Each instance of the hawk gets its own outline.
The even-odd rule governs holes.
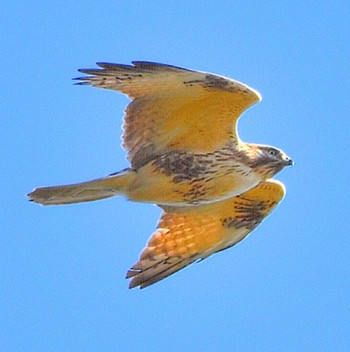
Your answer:
[[[206,228],[197,218],[217,218],[213,223],[219,224],[225,209],[240,204],[243,196],[247,194],[253,198],[266,189],[280,190],[282,186],[269,179],[293,162],[283,151],[274,147],[243,142],[238,136],[237,127],[238,119],[245,110],[262,99],[260,94],[243,83],[221,76],[158,63],[135,61],[130,65],[98,63],[99,69],[82,69],[78,71],[88,75],[78,78],[78,85],[86,85],[119,91],[129,96],[132,100],[125,111],[123,142],[131,165],[127,169],[95,180],[69,185],[37,188],[28,195],[30,200],[45,205],[78,203],[122,195],[133,201],[155,203],[164,209],[159,228],[154,236],[162,238],[164,243],[168,243],[168,238],[187,238],[187,231],[192,231],[196,244]],[[169,256],[162,246],[142,254],[141,259],[127,275],[132,278],[131,286],[146,286],[166,276],[192,262],[235,243],[252,231],[252,226],[238,228],[221,223],[212,239],[217,238],[224,247],[219,247],[219,242],[194,252],[190,250],[183,256]],[[264,211],[256,212],[252,204],[250,216],[258,224],[277,203],[270,207],[265,207]],[[231,212],[232,224],[241,216],[236,210]],[[269,202],[274,192],[268,192],[263,200]],[[176,264],[169,266],[174,260]]]

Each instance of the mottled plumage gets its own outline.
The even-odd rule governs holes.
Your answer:
[[[136,61],[131,65],[98,63],[99,69],[83,69],[79,71],[88,75],[77,79],[79,85],[87,85],[119,91],[129,96],[132,100],[125,111],[123,142],[131,168],[96,180],[70,185],[38,188],[28,195],[32,201],[45,205],[77,203],[102,199],[121,194],[131,200],[157,204],[165,209],[161,224],[168,218],[179,219],[174,214],[183,213],[188,216],[207,211],[209,216],[212,209],[218,209],[223,212],[226,205],[238,203],[245,192],[260,192],[262,186],[274,181],[267,181],[285,167],[292,164],[291,159],[282,151],[274,147],[245,143],[240,140],[237,131],[238,119],[243,112],[261,99],[260,94],[244,84],[221,76],[156,63]],[[237,232],[245,235],[254,228],[244,225],[243,233],[236,224],[244,224],[235,211],[230,216],[224,219],[218,230],[225,238],[238,236]],[[155,275],[158,279],[147,279],[147,285],[164,277],[195,260],[202,257],[203,253],[197,251],[193,257],[187,256],[164,275]],[[257,224],[266,216],[268,212],[256,212],[257,207],[246,210]],[[136,275],[132,282],[142,286],[146,285],[141,279],[144,270],[137,267],[130,275]],[[206,249],[209,256],[216,245]],[[195,229],[195,233],[200,233],[205,227],[201,230]],[[230,230],[228,235],[222,228]]]
[[[291,163],[290,159],[281,151],[275,148],[244,143],[239,138],[237,132],[237,121],[243,111],[261,99],[258,92],[239,82],[223,77],[207,73],[194,71],[172,66],[146,62],[133,62],[133,66],[107,63],[99,63],[100,69],[84,69],[80,71],[90,76],[79,78],[80,84],[121,91],[133,99],[127,108],[124,125],[123,144],[127,150],[131,168],[123,172],[123,179],[118,174],[90,182],[79,184],[76,189],[71,185],[68,192],[61,193],[66,188],[39,188],[29,195],[33,200],[43,204],[62,204],[99,199],[121,194],[132,200],[167,205],[186,205],[207,203],[237,195],[257,185]],[[270,150],[276,154],[270,156]]]
[[[190,207],[163,207],[164,211],[158,224],[157,229],[149,240],[147,246],[142,252],[139,261],[127,272],[127,278],[131,279],[130,284],[131,288],[138,286],[144,288],[172,274],[197,260],[205,258],[217,252],[228,248],[239,242],[258,226],[261,222],[276,206],[284,198],[285,190],[283,184],[274,180],[268,180],[263,182],[256,187],[238,196],[221,201],[205,205]]]

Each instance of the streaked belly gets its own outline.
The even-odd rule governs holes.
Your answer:
[[[138,170],[138,178],[129,190],[127,195],[129,199],[136,201],[153,203],[167,205],[189,205],[210,203],[238,195],[260,183],[261,179],[249,168],[242,164],[236,163],[234,167],[231,165],[221,165],[217,168],[209,168],[201,170],[201,172],[191,177],[181,173],[166,173],[150,164]]]

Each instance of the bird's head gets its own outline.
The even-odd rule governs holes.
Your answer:
[[[285,153],[281,150],[277,148],[269,146],[263,145],[256,145],[250,144],[250,146],[254,152],[255,156],[254,167],[255,167],[263,173],[266,178],[270,178],[283,169],[284,167],[293,165],[293,160]]]

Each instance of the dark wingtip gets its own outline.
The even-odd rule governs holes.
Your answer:
[[[92,77],[87,77],[88,76],[84,77],[78,77],[72,78],[73,81],[77,81],[79,82],[74,82],[74,85],[90,85],[90,78]]]
[[[100,67],[105,70],[119,70],[117,71],[124,70],[130,70],[134,69],[134,66],[125,64],[119,64],[104,62],[97,62],[96,64]]]
[[[135,67],[148,70],[162,70],[160,71],[166,70],[164,71],[170,70],[174,70],[187,71],[192,72],[192,70],[191,69],[187,69],[179,66],[169,64],[165,64],[157,62],[149,61],[132,61],[132,63],[134,66]]]
[[[131,280],[129,283],[128,288],[131,289],[135,288],[139,285],[134,281],[136,280]]]

